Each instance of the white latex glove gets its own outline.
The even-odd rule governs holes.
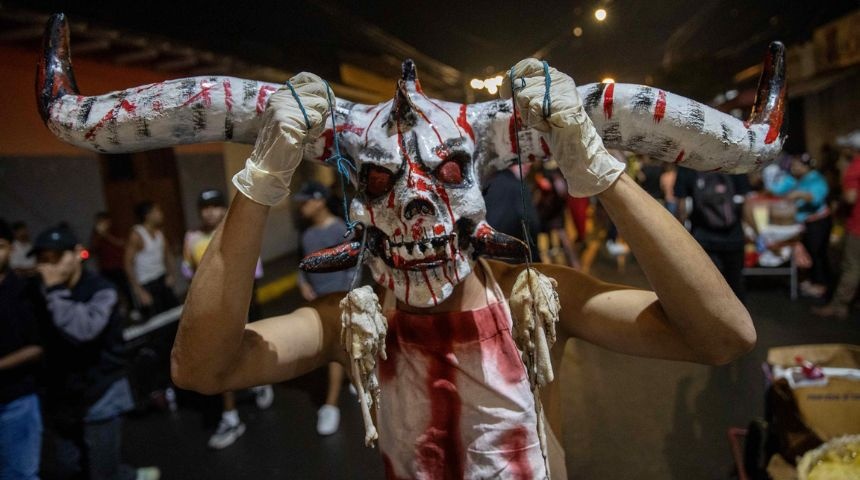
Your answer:
[[[290,80],[306,112],[311,127],[308,128],[302,111],[288,87],[284,86],[270,96],[263,117],[263,123],[256,140],[255,146],[243,169],[233,177],[233,182],[237,189],[249,198],[258,203],[271,206],[278,204],[288,196],[291,179],[302,158],[304,144],[315,141],[324,129],[329,110],[326,84],[320,77],[303,71]]]
[[[543,104],[546,88],[543,62],[529,57],[517,63],[512,69],[516,91],[517,107],[525,126],[550,133],[550,144],[552,155],[557,162],[567,182],[570,195],[576,197],[586,197],[598,194],[608,188],[625,170],[625,164],[607,152],[590,119],[585,112],[573,78],[550,67],[549,74],[551,79],[550,92],[550,116],[544,120]],[[511,96],[510,77],[506,76],[500,89],[501,95],[506,98]]]

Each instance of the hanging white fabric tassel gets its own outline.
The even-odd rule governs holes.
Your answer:
[[[540,393],[540,388],[548,384],[554,379],[550,351],[556,340],[556,324],[559,320],[560,302],[556,289],[557,283],[555,279],[544,275],[528,265],[518,276],[511,293],[509,301],[513,319],[513,336],[521,352],[528,373],[534,399],[537,418],[537,431],[548,479],[550,474],[545,421]]]
[[[510,300],[511,311],[514,318],[513,336],[521,352],[532,384],[542,387],[551,382],[554,377],[551,361],[550,349],[556,340],[556,324],[559,318],[560,304],[556,288],[557,284],[556,280],[541,273],[533,268],[527,267],[517,278],[511,293]]]
[[[379,404],[380,388],[375,371],[377,355],[386,360],[385,341],[388,326],[380,305],[378,297],[369,285],[349,291],[340,303],[342,328],[341,333],[341,342],[348,354],[351,364],[351,370],[359,400],[366,431],[365,443],[368,447],[373,445],[378,436],[370,411],[371,406],[378,409]]]

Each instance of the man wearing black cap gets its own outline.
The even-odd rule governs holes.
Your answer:
[[[122,479],[157,479],[160,475],[157,468],[134,469],[121,463],[121,415],[132,408],[133,404],[123,352],[122,321],[116,311],[117,295],[115,288],[109,281],[83,268],[82,247],[69,228],[53,227],[41,233],[36,239],[30,255],[36,256],[37,269],[41,276],[50,317],[43,330],[47,370],[46,410],[53,421],[56,432],[57,473],[60,479],[82,475],[87,478]]]
[[[333,213],[329,205],[331,198],[330,191],[320,183],[313,181],[305,182],[292,199],[297,202],[301,218],[311,225],[301,235],[301,248],[305,254],[341,243],[347,230],[345,222]],[[305,300],[310,301],[320,296],[335,292],[347,292],[356,269],[350,269],[331,273],[306,273],[300,270],[299,281],[300,291]],[[317,431],[321,435],[332,435],[339,427],[340,413],[338,405],[338,398],[343,378],[343,368],[339,363],[329,363],[329,381],[325,403],[318,411]]]
[[[198,196],[198,211],[201,223],[199,229],[188,231],[185,236],[183,244],[183,260],[181,269],[184,276],[190,280],[201,260],[216,228],[220,224],[227,212],[227,200],[221,191],[216,189],[205,189]],[[208,442],[209,447],[215,449],[222,449],[234,443],[245,431],[245,424],[240,420],[236,407],[234,391],[222,393],[223,403],[222,417],[216,430]],[[270,384],[253,388],[257,406],[262,409],[268,408],[272,404],[274,394]],[[249,315],[251,321],[259,318],[257,303],[252,300]],[[262,278],[262,266],[258,259],[255,275],[255,279]]]
[[[36,391],[36,375],[37,361],[43,353],[36,336],[36,321],[33,298],[39,295],[9,267],[13,237],[12,230],[4,220],[0,219],[0,479],[38,479],[41,445],[42,423],[39,401]]]

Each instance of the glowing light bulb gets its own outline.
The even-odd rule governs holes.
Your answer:
[[[583,32],[583,30],[582,28],[577,26],[573,30],[573,34],[575,37],[579,37],[582,36]]]
[[[614,79],[610,77],[607,77],[603,79],[602,78],[601,83],[611,84],[609,83],[615,83],[615,81]]]
[[[473,78],[470,82],[470,86],[474,89],[479,89],[484,88],[484,81],[481,80],[476,78]]]
[[[595,9],[594,15],[597,21],[601,22],[605,20],[607,16],[607,12],[604,8],[600,8],[596,10]]]
[[[496,84],[493,83],[486,86],[488,93],[492,94],[496,94],[498,92],[498,88]]]

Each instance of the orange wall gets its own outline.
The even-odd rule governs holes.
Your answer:
[[[7,47],[0,47],[0,156],[35,156],[66,155],[73,156],[92,155],[87,151],[59,141],[43,124],[37,110],[35,98],[35,69],[39,53],[35,50]],[[75,76],[82,95],[102,94],[111,91],[161,81],[171,77],[167,74],[144,69],[116,66],[84,59],[73,60]],[[177,153],[213,153],[222,151],[221,143],[181,147]],[[74,44],[71,52],[74,56]]]

